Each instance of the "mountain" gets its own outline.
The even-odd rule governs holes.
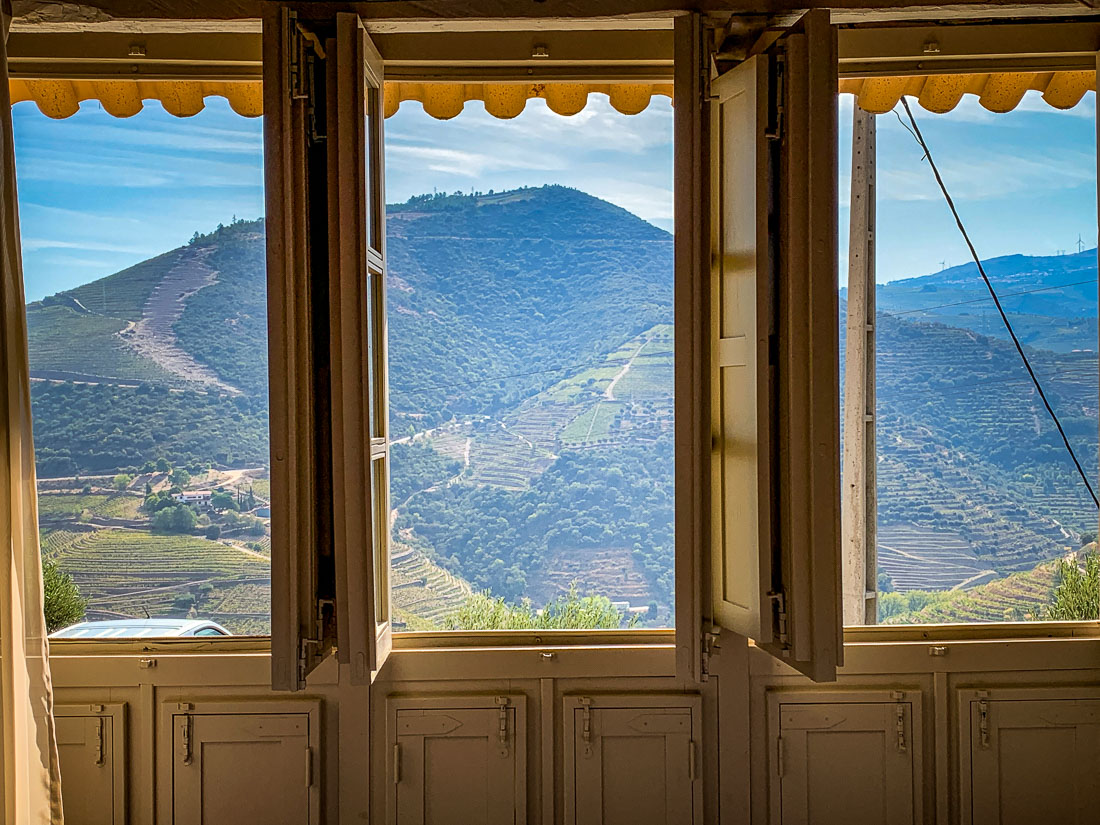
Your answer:
[[[387,272],[392,445],[391,482],[395,617],[411,628],[434,627],[474,589],[540,605],[571,588],[609,596],[652,625],[670,622],[673,603],[672,237],[629,213],[576,190],[553,186],[490,194],[421,196],[387,208]],[[37,459],[49,515],[57,557],[77,571],[107,616],[186,603],[239,628],[262,629],[264,583],[252,567],[267,545],[245,537],[247,524],[228,534],[248,574],[230,575],[232,555],[193,536],[182,546],[151,535],[150,552],[180,554],[196,572],[158,584],[178,596],[166,606],[135,596],[110,565],[133,544],[136,533],[101,535],[107,529],[147,530],[136,490],[111,491],[111,473],[142,473],[131,484],[167,489],[170,481],[156,463],[189,468],[195,486],[224,485],[265,496],[267,453],[267,362],[263,223],[240,221],[194,237],[191,243],[113,275],[28,305]],[[973,266],[879,286],[878,332],[879,568],[900,596],[912,591],[986,588],[991,604],[1015,589],[997,583],[1019,571],[1029,572],[1080,545],[1095,530],[1096,512],[1012,347],[979,309],[988,298]],[[1033,364],[1090,474],[1097,471],[1096,254],[1045,257],[1010,256],[988,262],[989,272],[1027,338]],[[83,474],[109,474],[82,493]],[[963,610],[964,599],[949,599],[937,611]],[[174,570],[171,557],[157,556],[156,569]]]
[[[1021,341],[1030,346],[1061,352],[1097,348],[1097,249],[1055,256],[1010,255],[983,261],[983,265]],[[969,263],[924,276],[897,280],[878,285],[876,292],[877,309],[915,321],[935,321],[1008,340],[1006,331],[975,264]]]

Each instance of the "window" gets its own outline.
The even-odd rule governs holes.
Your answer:
[[[1097,506],[1088,490],[1097,484],[1096,141],[1094,71],[1017,75],[1017,86],[1002,99],[997,75],[957,75],[952,87],[981,94],[991,113],[972,96],[934,99],[943,86],[928,85],[920,100],[941,115],[909,103],[999,299],[1073,452],[1067,448],[999,314],[899,104],[891,114],[856,114],[852,149],[850,282],[840,323],[847,335],[845,371],[845,622],[849,625],[1008,622],[1100,618],[1095,563]],[[889,96],[873,104],[876,111],[888,108]],[[853,117],[850,98],[844,103],[847,118]]]
[[[189,118],[173,117],[154,101],[127,120],[113,116],[99,100],[87,100],[69,118],[51,120],[31,102],[16,102],[14,109],[42,548],[47,571],[47,607],[53,631],[76,621],[134,620],[134,626],[116,625],[115,637],[140,634],[146,618],[194,618],[218,622],[234,634],[267,634],[270,627],[270,571],[267,323],[260,121],[237,115],[224,99],[211,97],[203,111]]]
[[[453,120],[437,120],[412,100],[386,121],[388,300],[393,613],[396,630],[665,628],[673,626],[674,560],[672,110],[668,96],[653,96],[643,112],[622,115],[600,92],[587,93],[587,105],[575,116],[558,115],[543,98],[531,99],[514,119],[495,118],[474,100]]]

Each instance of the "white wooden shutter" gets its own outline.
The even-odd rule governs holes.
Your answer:
[[[711,359],[713,452],[711,581],[713,617],[720,625],[746,636],[815,680],[832,680],[842,655],[840,614],[839,365],[837,289],[837,92],[836,37],[826,10],[810,12],[766,52],[750,58],[712,81],[710,130],[712,226]]]
[[[339,661],[350,664],[352,684],[367,684],[380,668],[391,648],[389,569],[389,461],[385,303],[385,204],[383,142],[383,64],[357,14],[338,14],[333,52],[332,95],[329,112],[331,199],[335,231],[331,251],[331,305],[334,507]]]
[[[316,121],[324,106],[316,87],[325,83],[326,63],[320,42],[306,34],[286,8],[273,7],[263,19],[264,91],[264,134],[270,366],[271,532],[272,688],[279,690],[301,690],[307,676],[336,646],[329,449],[327,296],[328,215],[315,204],[324,202],[326,145]]]

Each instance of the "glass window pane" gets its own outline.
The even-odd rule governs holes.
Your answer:
[[[547,627],[671,627],[673,616],[673,356],[672,113],[668,98],[655,96],[641,115],[621,115],[596,93],[581,113],[565,118],[534,98],[515,119],[496,119],[477,101],[452,120],[436,120],[410,101],[386,122],[387,250],[394,626],[399,630]]]
[[[133,118],[113,118],[96,102],[85,102],[72,118],[51,121],[28,102],[13,106],[24,263],[41,536],[48,582],[69,582],[59,590],[46,589],[52,629],[80,620],[125,621],[168,618],[213,620],[236,634],[269,632],[270,580],[267,329],[261,121],[236,115],[224,100],[211,97],[196,117],[176,118],[151,101]],[[124,623],[115,636],[151,632]],[[157,624],[152,635],[179,633],[179,628]]]
[[[877,620],[905,624],[1098,618],[1097,509],[1008,332],[899,106],[898,115],[878,116],[875,355],[877,522]],[[953,112],[937,116],[909,103],[1010,322],[1092,486],[1097,484],[1097,260],[1095,96],[1091,93],[1071,111],[1055,110],[1030,91],[1016,110],[1006,114],[989,113],[969,94]],[[852,112],[848,97],[841,112]]]

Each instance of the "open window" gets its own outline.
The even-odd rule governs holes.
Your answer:
[[[712,79],[710,117],[711,229],[711,360],[713,453],[711,574],[713,617],[717,623],[744,636],[816,680],[832,680],[842,658],[839,581],[839,453],[836,222],[837,39],[826,12],[811,12],[767,49]]]
[[[273,529],[273,687],[301,690],[309,673],[335,650],[340,662],[351,666],[352,683],[368,683],[389,650],[388,575],[388,462],[386,369],[382,64],[358,17],[349,14],[303,23],[285,9],[265,19],[265,102],[269,117],[267,170],[269,203],[268,264],[271,300],[273,364],[284,364],[272,384],[272,497],[288,508]]]

